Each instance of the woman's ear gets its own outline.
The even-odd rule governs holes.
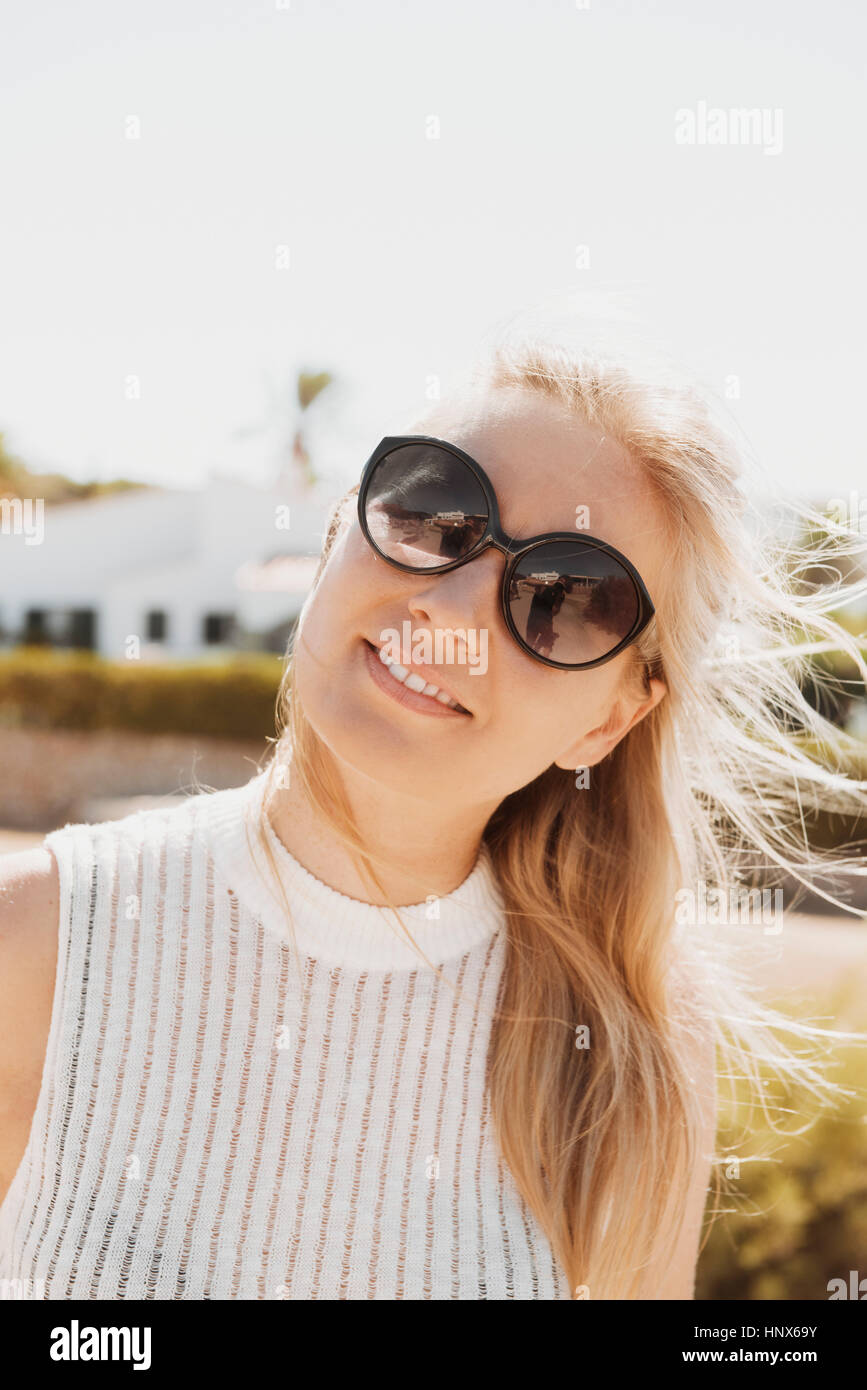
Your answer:
[[[667,693],[667,687],[663,681],[654,677],[648,680],[648,694],[620,694],[610,717],[606,722],[584,735],[554,760],[555,765],[566,770],[592,766],[602,761],[625,735],[659,703]]]

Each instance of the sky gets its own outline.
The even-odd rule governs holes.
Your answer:
[[[8,446],[33,469],[62,471],[79,480],[130,477],[171,486],[198,487],[214,472],[265,480],[295,422],[293,387],[298,369],[332,371],[335,380],[310,411],[309,433],[321,473],[353,479],[394,416],[452,388],[492,327],[523,307],[578,290],[625,296],[664,342],[722,394],[772,483],[820,501],[867,485],[861,413],[865,367],[864,10],[847,0],[745,0],[660,3],[644,0],[436,0],[437,4],[308,0],[82,0],[70,7],[0,2],[0,426]],[[765,112],[765,132],[745,143],[726,115],[742,107]],[[706,112],[722,111],[727,143],[709,143]]]

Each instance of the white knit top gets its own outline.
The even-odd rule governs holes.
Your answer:
[[[41,1087],[27,1148],[0,1210],[0,1280],[21,1280],[26,1295],[55,1299],[569,1299],[567,1280],[497,1150],[485,1082],[490,1023],[501,976],[505,939],[502,907],[485,850],[468,878],[452,894],[400,910],[401,919],[432,964],[424,964],[387,911],[334,891],[304,870],[264,822],[277,862],[278,884],[255,836],[266,778],[261,773],[242,789],[193,795],[180,804],[97,825],[68,825],[46,837],[60,873],[59,955],[50,1031]],[[300,955],[293,954],[279,883],[288,895]]]

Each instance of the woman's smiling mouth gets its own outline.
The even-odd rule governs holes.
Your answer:
[[[402,665],[386,661],[379,649],[366,639],[363,639],[366,663],[372,678],[382,691],[400,704],[424,714],[436,717],[458,718],[471,717],[471,713],[445,692],[432,683],[425,683],[421,676]]]

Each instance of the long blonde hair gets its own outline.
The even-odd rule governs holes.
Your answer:
[[[693,1071],[698,1051],[716,1049],[721,1074],[749,1076],[764,1106],[760,1067],[804,1084],[820,1105],[836,1092],[816,1057],[837,1034],[781,1016],[755,999],[738,971],[733,938],[698,925],[678,926],[676,895],[706,883],[729,899],[769,866],[808,885],[831,863],[845,867],[848,860],[811,849],[804,815],[812,808],[861,813],[867,786],[828,766],[828,752],[846,751],[846,740],[801,694],[812,641],[846,651],[866,684],[867,672],[858,644],[830,615],[847,596],[863,596],[864,584],[808,584],[803,577],[818,561],[792,531],[781,543],[750,507],[740,484],[742,453],[706,391],[666,366],[631,363],[622,345],[570,325],[566,331],[506,331],[476,371],[476,384],[542,393],[620,442],[644,468],[664,505],[672,559],[654,620],[635,648],[629,679],[663,678],[668,694],[576,788],[573,775],[553,766],[501,802],[483,833],[507,913],[507,952],[488,1057],[491,1106],[501,1152],[574,1288],[584,1285],[594,1298],[653,1297],[652,1259],[673,1248],[703,1124]],[[380,883],[330,756],[313,731],[296,696],[290,650],[278,698],[277,737],[268,773],[285,764],[373,882]],[[818,560],[853,554],[864,540],[806,509],[801,515],[830,532]],[[332,512],[316,582],[347,514],[354,487]],[[590,1048],[576,1049],[576,1028],[589,1029]]]

